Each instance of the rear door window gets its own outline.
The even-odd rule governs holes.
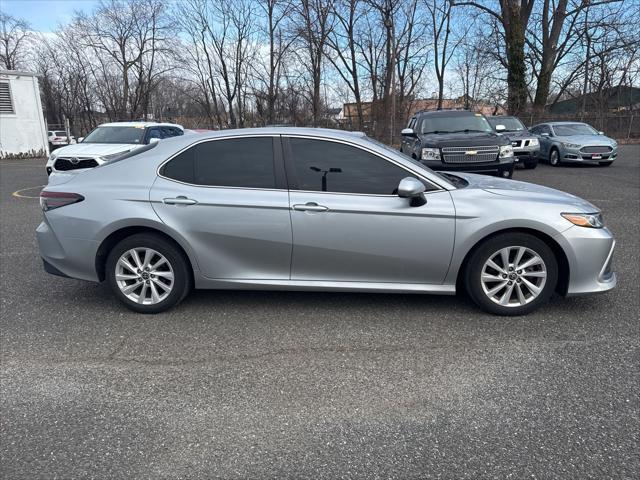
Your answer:
[[[217,140],[200,143],[186,150],[165,164],[161,171],[162,175],[168,178],[187,183],[206,186],[237,187],[250,188],[275,188],[275,174],[273,152],[273,139],[269,137],[249,137],[245,138]]]

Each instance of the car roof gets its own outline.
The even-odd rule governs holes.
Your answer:
[[[182,125],[170,123],[156,122],[134,121],[130,121],[122,122],[117,122],[105,123],[98,126],[101,127],[111,127],[115,126],[134,127],[141,127],[145,128],[155,126],[162,126],[175,127],[183,129]]]
[[[549,122],[545,122],[545,124],[553,126],[554,125],[563,125],[574,124],[589,125],[584,122],[574,121],[553,121]]]
[[[422,116],[462,116],[477,115],[478,113],[467,110],[438,110],[434,111],[424,111],[416,112],[415,116],[421,115]]]
[[[301,135],[321,137],[340,138],[342,137],[347,139],[362,138],[366,137],[365,133],[358,131],[349,131],[336,129],[301,127],[270,126],[268,127],[248,128],[236,129],[230,129],[204,132],[199,134],[197,138],[202,139],[231,136],[271,135]]]

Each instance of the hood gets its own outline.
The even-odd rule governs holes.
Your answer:
[[[573,208],[577,212],[588,213],[592,213],[600,211],[596,206],[581,198],[568,193],[547,187],[531,183],[476,174],[454,172],[449,172],[464,179],[470,184],[466,188],[480,189],[492,194],[536,202],[545,203],[566,204],[569,208]]]
[[[465,147],[480,146],[508,145],[509,141],[504,136],[491,132],[470,132],[468,133],[460,132],[454,133],[432,134],[420,134],[419,136],[423,147],[428,147],[437,148],[459,146]]]
[[[66,156],[81,156],[96,157],[127,152],[136,148],[143,146],[138,144],[115,144],[93,143],[81,143],[70,145],[54,150],[55,157]]]
[[[501,132],[500,135],[510,140],[514,140],[528,138],[536,138],[536,136],[532,134],[527,130],[523,130],[519,131]]]
[[[602,135],[574,135],[570,136],[558,136],[553,139],[561,142],[568,143],[578,144],[582,146],[589,145],[608,145],[613,147],[615,143],[612,139]]]

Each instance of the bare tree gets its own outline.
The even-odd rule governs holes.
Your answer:
[[[301,0],[298,7],[299,23],[298,30],[299,38],[303,45],[305,57],[300,58],[306,66],[311,79],[310,92],[310,100],[312,111],[312,122],[314,126],[318,126],[321,115],[321,94],[323,61],[325,57],[327,48],[327,41],[332,28],[331,6],[332,0]]]
[[[29,23],[26,20],[13,17],[0,11],[0,62],[6,70],[16,70],[24,63],[27,50],[26,44],[31,36]]]
[[[498,20],[503,29],[503,36],[507,60],[508,109],[511,114],[518,114],[525,110],[527,102],[527,85],[525,55],[525,32],[536,0],[500,0],[498,9],[483,3],[483,0],[473,1],[455,1],[455,5],[462,6],[472,6],[488,14]]]
[[[425,0],[425,2],[431,22],[432,35],[434,54],[434,67],[436,76],[438,83],[438,110],[442,109],[445,75],[445,71],[447,66],[461,42],[461,38],[455,40],[452,46],[450,43],[451,37],[451,15],[453,4],[453,0]]]

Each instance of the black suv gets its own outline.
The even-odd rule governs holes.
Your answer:
[[[536,135],[532,134],[518,118],[513,116],[492,116],[486,118],[496,133],[501,134],[507,138],[511,143],[513,148],[516,163],[522,165],[527,169],[532,169],[537,167],[540,149],[540,144]]]
[[[443,110],[439,111],[418,112],[410,120],[406,128],[402,130],[403,141],[399,150],[435,170],[454,170],[478,173],[492,173],[511,179],[514,167],[513,149],[509,140],[503,136],[496,133],[482,114],[459,110],[454,111]]]

